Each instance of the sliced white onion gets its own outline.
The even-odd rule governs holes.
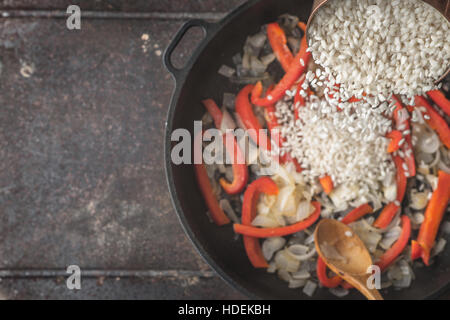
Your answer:
[[[345,289],[341,287],[337,287],[335,288],[331,288],[329,289],[330,293],[336,296],[337,297],[342,298],[348,295],[349,294],[349,290]]]
[[[416,210],[420,210],[424,209],[427,205],[429,200],[428,201],[429,192],[427,191],[422,192],[418,192],[414,188],[411,192],[411,200],[409,206],[414,209]]]
[[[310,278],[312,274],[305,269],[302,270],[300,270],[292,274],[292,278],[298,280],[306,280]]]
[[[248,43],[252,45],[255,48],[262,48],[264,45],[266,41],[267,37],[265,33],[261,32],[249,37],[248,38]]]
[[[295,186],[295,182],[292,176],[289,172],[284,166],[280,165],[279,165],[276,172],[276,176],[278,176],[282,179],[283,183],[284,186],[288,186],[292,187]]]
[[[432,251],[432,256],[434,256],[438,255],[442,252],[444,251],[447,242],[444,238],[440,238],[433,248]]]
[[[289,207],[292,206],[292,201],[294,196],[293,194],[295,190],[295,187],[291,186],[287,186],[280,189],[279,192],[275,206],[278,212],[284,212],[288,210],[289,209],[293,209]]]
[[[428,174],[427,176],[426,174],[426,179],[431,186],[434,192],[437,188],[438,184],[438,177],[430,174]]]
[[[438,168],[443,171],[449,174],[450,174],[450,150],[445,148],[443,145],[440,149],[441,157],[441,158],[438,164]]]
[[[306,282],[306,280],[302,279],[291,279],[289,282],[288,288],[293,289],[301,288],[305,286]]]
[[[252,226],[258,227],[269,228],[275,228],[280,226],[280,225],[277,220],[271,217],[272,216],[262,215],[257,215],[253,221],[252,222]]]
[[[317,288],[317,284],[309,280],[308,280],[303,290],[303,294],[304,292],[307,296],[312,297],[314,294]]]
[[[395,183],[383,188],[383,190],[384,196],[387,201],[392,202],[396,200],[397,194],[397,187],[396,183]]]
[[[228,78],[231,78],[235,73],[235,69],[230,67],[226,65],[222,65],[219,69],[218,72],[219,74],[224,76]]]
[[[237,128],[238,127],[244,130],[248,130],[247,129],[244,124],[238,113],[235,112],[234,114],[234,118],[236,119]]]
[[[258,215],[267,215],[269,214],[271,210],[270,209],[267,205],[260,201],[257,205],[257,211]]]
[[[222,133],[226,133],[228,129],[229,130],[234,130],[236,129],[236,125],[233,119],[228,111],[223,108],[222,110],[223,118],[222,116],[222,121],[220,126],[220,130]]]
[[[349,225],[360,238],[364,243],[369,251],[369,252],[374,253],[378,245],[382,238],[381,234],[377,232],[372,232],[370,229],[374,228],[370,226],[369,227],[371,228],[368,228],[368,224],[363,219],[361,220],[353,223]]]
[[[309,252],[310,248],[307,246],[300,244],[296,244],[289,246],[287,249],[288,252],[294,256],[302,256]]]
[[[279,270],[284,270],[288,272],[295,272],[299,269],[300,263],[298,260],[294,259],[288,254],[283,249],[282,251],[278,251],[275,255],[275,256],[274,260]]]
[[[412,280],[412,276],[410,275],[404,275],[400,280],[392,281],[394,287],[401,288],[408,288],[411,286]]]
[[[436,133],[432,130],[428,129],[429,130],[423,130],[420,136],[417,144],[416,147],[419,152],[422,152],[430,154],[437,152],[440,146],[440,142],[439,138]]]
[[[271,260],[274,254],[278,251],[283,248],[286,242],[285,238],[280,237],[277,237],[273,238],[269,238],[265,240],[264,241],[262,245],[262,253],[266,260]]]
[[[401,234],[402,230],[402,228],[398,226],[396,226],[386,233],[383,238],[380,242],[379,244],[382,249],[387,250],[397,241]]]
[[[413,223],[413,224],[417,225],[421,225],[424,221],[425,217],[424,218],[424,214],[420,213],[416,213],[412,215],[412,219],[411,219]]]
[[[314,211],[314,206],[312,206],[310,202],[305,200],[306,201],[301,201],[298,206],[296,214],[297,221],[302,221],[308,218]]]
[[[277,264],[273,261],[269,263],[269,266],[266,271],[269,273],[275,273],[277,269],[276,265]]]
[[[219,202],[219,204],[222,209],[227,215],[234,223],[240,223],[240,220],[233,209],[230,203],[227,199],[221,199]]]
[[[289,283],[292,279],[289,272],[283,269],[279,269],[277,273],[278,277],[282,280]]]
[[[445,234],[450,234],[450,221],[445,221],[444,223],[443,221],[442,230]]]

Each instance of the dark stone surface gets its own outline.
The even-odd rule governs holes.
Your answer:
[[[130,1],[116,0],[102,1],[80,0],[5,0],[0,0],[0,9],[25,9],[52,10],[56,9],[65,10],[69,5],[74,4],[79,5],[82,10],[109,11],[124,11],[129,12],[133,11],[146,12],[153,12],[157,11],[162,12],[226,12],[245,2],[245,0],[134,0]]]

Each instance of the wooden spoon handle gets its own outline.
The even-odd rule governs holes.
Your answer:
[[[351,284],[363,294],[367,299],[372,300],[384,300],[379,291],[375,288],[371,289],[367,287],[367,281],[370,276],[371,275],[362,275],[364,276],[354,277],[350,277],[353,279],[347,279],[347,281]]]

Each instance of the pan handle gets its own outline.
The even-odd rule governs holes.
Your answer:
[[[196,27],[200,27],[203,31],[204,35],[201,42],[203,42],[212,32],[214,24],[206,22],[206,21],[198,19],[188,20],[185,24],[184,23],[178,31],[173,39],[169,45],[165,50],[163,58],[164,64],[168,71],[177,79],[179,74],[184,71],[182,69],[176,68],[173,64],[171,59],[173,52],[189,29]],[[186,65],[190,65],[187,62]]]

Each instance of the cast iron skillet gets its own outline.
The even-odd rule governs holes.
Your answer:
[[[273,299],[308,299],[299,289],[288,289],[287,284],[263,270],[256,270],[250,264],[246,256],[241,239],[236,241],[231,226],[220,228],[209,222],[205,213],[207,209],[195,181],[192,165],[173,165],[170,155],[172,146],[171,137],[172,131],[178,128],[187,128],[192,134],[194,120],[200,119],[205,111],[200,101],[205,98],[212,98],[221,103],[224,92],[236,92],[239,88],[217,73],[222,64],[232,65],[231,59],[233,55],[240,51],[247,36],[258,31],[262,25],[275,20],[280,14],[289,13],[299,16],[303,21],[307,21],[312,5],[312,0],[250,0],[217,23],[209,23],[199,20],[192,20],[183,25],[176,35],[164,54],[164,64],[177,82],[172,98],[166,124],[165,137],[165,163],[167,179],[173,203],[184,229],[199,252],[218,274],[231,285],[252,298]],[[438,258],[433,266],[414,270],[416,279],[410,289],[398,291],[392,289],[382,292],[386,299],[419,299],[434,298],[448,290],[450,281],[450,255],[448,251]],[[204,31],[204,38],[183,69],[176,69],[171,62],[171,54],[186,32],[193,27],[201,27]],[[313,299],[336,299],[326,289],[318,289]],[[345,298],[352,299],[362,299],[360,294],[353,292]]]

